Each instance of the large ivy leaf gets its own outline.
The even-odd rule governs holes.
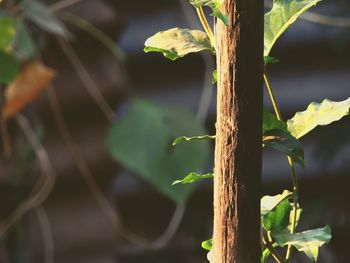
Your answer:
[[[290,132],[294,137],[299,138],[303,136],[318,126],[322,126],[327,125],[339,120],[350,113],[350,97],[349,99],[340,102],[336,102],[326,99],[321,103],[316,103],[314,102],[309,105],[305,111],[296,113],[294,117],[287,122],[288,128]]]
[[[206,179],[210,179],[214,177],[213,173],[201,174],[199,174],[192,172],[191,173],[186,176],[186,177],[181,180],[177,180],[172,183],[172,185],[181,184],[191,184],[196,182],[200,180]]]
[[[224,1],[222,0],[190,0],[190,2],[193,6],[197,8],[200,7],[205,6],[209,7],[212,11],[212,12],[211,16],[219,18],[227,27],[229,24],[228,16],[223,14],[220,9]]]
[[[275,0],[271,11],[265,14],[264,21],[264,57],[268,56],[273,46],[277,40],[287,29],[291,24],[295,22],[300,15],[311,7],[312,7],[322,0]]]
[[[261,215],[262,217],[266,215],[272,210],[281,202],[286,199],[292,196],[293,194],[293,193],[287,190],[284,190],[282,194],[280,194],[273,196],[265,196],[261,198]]]
[[[293,234],[290,234],[288,230],[282,232],[274,235],[276,242],[282,247],[287,245],[291,245],[295,247],[299,251],[303,251],[311,260],[316,261],[318,256],[318,251],[321,246],[330,241],[331,237],[331,230],[329,226],[325,226],[325,227]]]
[[[264,147],[268,147],[279,151],[289,156],[294,160],[292,161],[299,163],[303,168],[305,164],[304,161],[304,151],[302,146],[300,142],[288,132],[282,130],[274,129],[275,130],[270,130],[265,132],[263,138],[263,145]]]
[[[0,83],[6,84],[7,85],[11,83],[16,77],[19,72],[20,66],[20,64],[15,57],[1,50],[0,51]]]
[[[267,231],[278,232],[284,229],[288,226],[290,217],[291,206],[288,199],[284,199],[273,209],[264,216],[262,221],[263,225],[263,226]]]
[[[188,54],[194,52],[199,52],[203,50],[212,50],[209,38],[205,32],[198,30],[193,30],[177,28],[173,28],[168,30],[160,32],[151,37],[146,40],[145,45],[144,52],[158,52],[163,53],[164,56],[172,60],[175,60]]]
[[[69,34],[63,23],[57,19],[53,13],[42,3],[36,0],[22,0],[20,5],[26,18],[35,24],[43,30],[48,32],[54,34],[62,36],[66,38],[69,37]]]
[[[15,20],[12,18],[8,17],[4,17],[0,16],[0,27],[1,31],[0,36],[0,49],[6,49],[6,48],[10,43],[15,34]]]
[[[162,107],[149,102],[137,100],[133,103],[129,112],[125,117],[120,119],[111,129],[107,138],[107,146],[113,158],[130,170],[143,178],[149,182],[163,194],[178,202],[183,202],[194,189],[195,185],[189,185],[186,187],[173,187],[172,182],[193,171],[200,172],[204,169],[208,160],[210,148],[209,142],[205,141],[198,141],[188,144],[181,144],[174,148],[171,144],[173,140],[181,135],[186,134],[192,135],[199,134],[205,134],[205,130],[202,124],[198,121],[192,113],[186,110],[175,108]]]
[[[287,125],[286,123],[282,121],[277,119],[275,115],[269,112],[268,110],[264,108],[263,113],[263,133],[268,132],[266,131],[278,129],[280,130],[287,131]]]
[[[176,138],[173,142],[173,146],[174,146],[180,143],[188,141],[199,140],[206,140],[215,139],[215,136],[205,135],[201,136],[196,136],[190,137],[182,136],[178,138]]]

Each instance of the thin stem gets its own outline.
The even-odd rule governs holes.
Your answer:
[[[196,8],[197,13],[201,23],[206,32],[207,33],[211,43],[214,48],[215,46],[215,39],[214,34],[207,20],[202,7],[197,7],[199,8]]]
[[[292,221],[292,223],[290,233],[294,235],[296,228],[297,215],[298,203],[298,183],[296,174],[293,160],[288,156],[288,160],[289,166],[291,170],[291,174],[293,187],[293,196],[294,194],[293,200]],[[278,120],[282,120],[282,118],[275,96],[267,73],[265,70],[264,74],[264,78],[269,94],[275,113]],[[287,249],[286,258],[286,262],[288,262],[291,256],[292,248],[290,244]]]
[[[266,241],[265,237],[263,237],[263,243],[265,246],[270,252],[273,257],[276,261],[276,262],[280,263],[284,263],[284,260],[283,259],[279,254],[276,249],[275,249],[270,241]]]

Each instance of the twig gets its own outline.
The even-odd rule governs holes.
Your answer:
[[[86,183],[97,203],[109,221],[115,233],[120,235],[125,239],[130,242],[146,248],[157,249],[164,247],[171,239],[176,232],[181,222],[187,204],[179,204],[176,209],[170,222],[163,234],[153,241],[148,240],[133,233],[124,226],[121,219],[96,183],[92,173],[86,161],[83,157],[79,149],[65,123],[62,112],[53,88],[49,88],[47,92],[50,104],[60,133],[70,153]]]
[[[113,53],[116,58],[122,62],[126,60],[126,55],[123,51],[117,44],[117,43],[102,31],[87,21],[71,13],[65,12],[60,12],[57,16],[61,18],[63,20],[70,23],[89,34],[101,43],[109,50]]]
[[[52,12],[56,12],[60,10],[64,9],[68,7],[76,4],[82,1],[83,0],[64,0],[57,2],[51,5],[49,8]]]
[[[49,218],[44,207],[42,206],[38,206],[34,211],[38,219],[38,222],[42,232],[44,251],[44,262],[47,263],[54,263],[54,242],[52,230],[50,223]]]
[[[6,120],[3,113],[3,109],[4,109],[6,104],[5,91],[5,87],[1,85],[0,86],[0,118],[1,134],[1,138],[3,142],[3,150],[4,156],[5,158],[9,158],[11,155],[12,150],[11,143],[8,131],[7,124]]]
[[[22,130],[25,136],[34,149],[36,153],[40,163],[42,174],[36,183],[29,198],[21,203],[0,228],[0,238],[2,238],[6,232],[10,229],[12,225],[18,221],[24,214],[33,209],[41,205],[45,201],[52,189],[55,183],[55,175],[50,162],[48,155],[46,151],[37,138],[29,122],[25,117],[21,115],[17,115],[16,120],[19,126]]]
[[[57,37],[57,41],[69,60],[77,74],[79,78],[86,88],[92,98],[96,103],[104,114],[108,121],[113,122],[117,118],[116,114],[103,96],[98,87],[81,61],[78,56],[69,43]]]

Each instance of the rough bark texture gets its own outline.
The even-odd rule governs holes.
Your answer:
[[[215,155],[214,204],[214,224],[212,262],[217,263],[259,263],[261,251],[260,230],[260,202],[261,168],[262,108],[263,35],[263,0],[224,0],[223,12],[229,15],[230,24],[229,28],[219,21],[216,26],[217,44],[218,82],[217,109],[217,130]]]

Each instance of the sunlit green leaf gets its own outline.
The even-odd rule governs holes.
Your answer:
[[[305,111],[301,112],[297,112],[294,117],[287,122],[288,125],[288,129],[293,136],[297,138],[300,138],[306,134],[311,131],[316,127],[320,125],[321,126],[327,125],[339,120],[345,116],[349,114],[350,108],[350,97],[347,100],[336,102],[326,99],[321,103],[316,103],[314,102],[309,105]]]
[[[285,131],[287,131],[287,124],[284,122],[277,119],[275,115],[271,113],[266,109],[264,107],[263,116],[263,133],[265,133],[267,131],[277,129]]]
[[[295,247],[298,251],[302,251],[312,260],[316,262],[318,255],[318,251],[321,246],[330,241],[331,237],[331,230],[329,226],[325,226],[324,228],[315,229],[293,234],[290,234],[288,230],[282,232],[274,235],[276,242],[282,247],[287,245],[291,245]]]
[[[215,136],[205,135],[201,136],[196,136],[190,137],[182,136],[178,138],[173,141],[173,146],[174,146],[180,143],[188,141],[199,140],[208,140],[215,139]]]
[[[268,231],[276,232],[280,231],[284,229],[288,226],[290,217],[291,206],[288,199],[284,199],[275,207],[264,216],[262,221],[263,225],[264,228]]]
[[[274,0],[272,10],[265,15],[264,20],[264,56],[268,56],[272,48],[276,41],[286,30],[291,24],[295,22],[300,15],[311,7],[312,7],[322,0]]]
[[[284,190],[282,194],[280,194],[273,196],[266,196],[262,197],[261,202],[261,216],[265,216],[267,214],[272,210],[281,202],[286,199],[291,197],[293,194],[293,193],[287,190]]]
[[[19,72],[20,66],[20,64],[15,57],[5,52],[0,50],[0,83],[6,84],[10,84],[16,77]]]
[[[1,29],[0,36],[0,49],[7,49],[5,48],[9,45],[15,34],[15,21],[13,18],[0,16],[0,31]]]
[[[279,151],[290,156],[293,160],[294,161],[298,163],[303,167],[304,167],[304,151],[302,146],[300,142],[288,132],[282,130],[274,129],[275,130],[270,130],[265,132],[263,136],[263,146],[271,148]]]
[[[172,183],[172,185],[181,184],[191,184],[200,180],[206,179],[210,179],[214,177],[215,176],[211,173],[203,174],[199,174],[192,172],[191,173],[186,176],[186,177],[181,180],[177,180]]]
[[[107,146],[111,156],[127,169],[151,183],[156,189],[176,202],[183,202],[191,193],[195,189],[195,185],[189,185],[185,187],[172,187],[172,182],[193,171],[201,171],[205,169],[209,158],[210,146],[209,141],[196,141],[179,145],[176,147],[171,147],[172,139],[185,134],[193,135],[206,133],[205,129],[192,113],[184,109],[160,106],[146,101],[137,100],[133,103],[129,112],[112,127],[107,138]]]
[[[48,32],[54,34],[62,36],[66,38],[69,37],[69,34],[63,23],[57,19],[47,6],[39,1],[35,0],[23,0],[20,4],[24,14],[27,19],[35,24],[43,30]]]
[[[212,11],[212,12],[211,16],[219,18],[227,27],[229,25],[229,21],[228,16],[222,13],[220,9],[224,1],[222,0],[190,0],[190,2],[193,6],[197,8],[200,7],[205,6],[209,7]]]
[[[212,237],[211,239],[203,241],[201,244],[201,247],[206,250],[209,251],[212,249]]]
[[[209,38],[205,32],[198,30],[193,30],[177,28],[173,28],[165,31],[160,32],[151,37],[146,40],[145,45],[144,52],[158,52],[163,53],[164,56],[172,60],[175,60],[186,55],[190,53],[197,52],[204,50],[212,50]]]

